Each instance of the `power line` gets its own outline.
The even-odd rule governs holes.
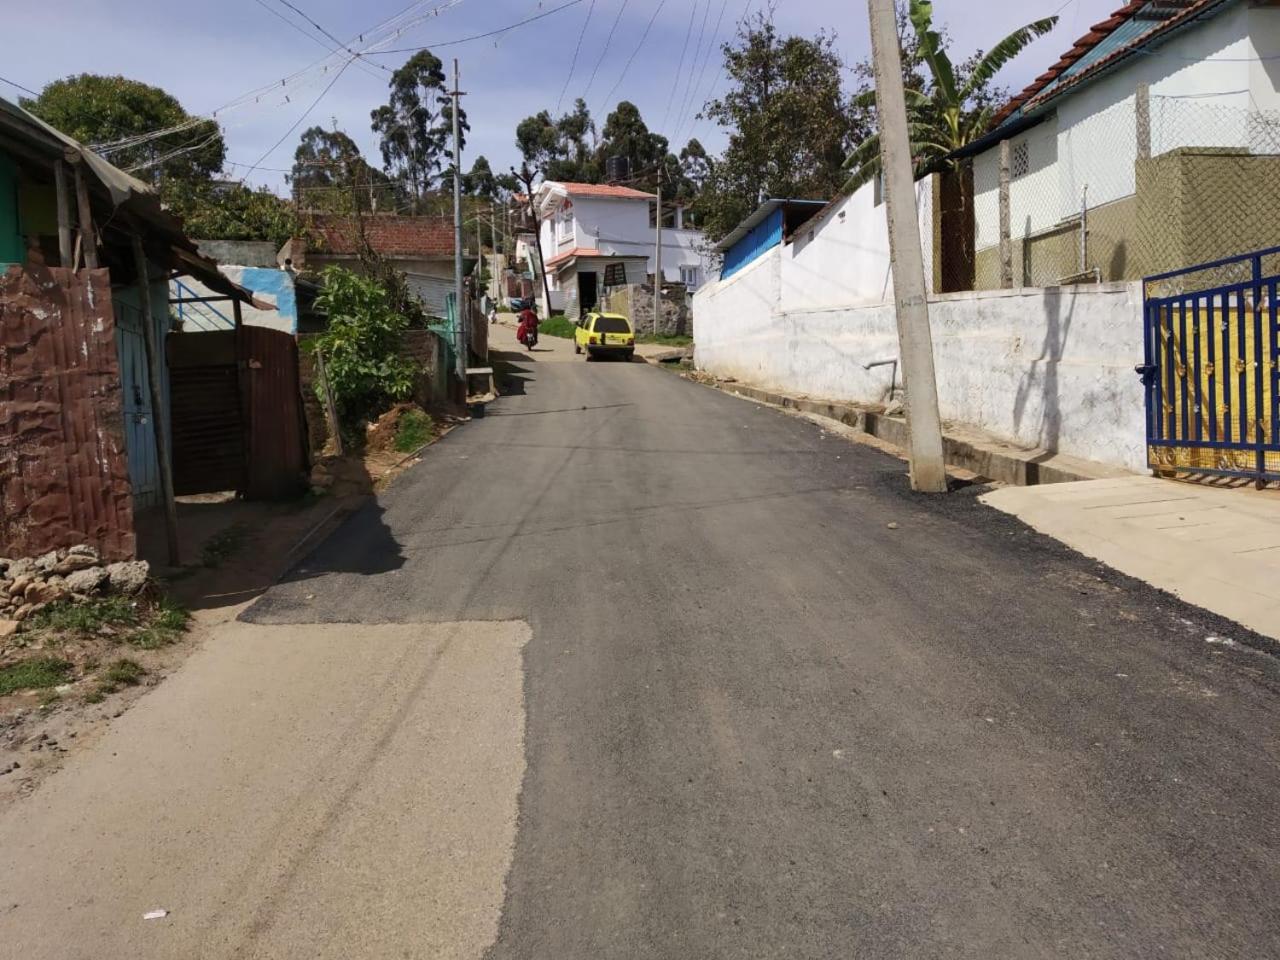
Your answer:
[[[639,42],[626,63],[620,76],[604,99],[601,113],[605,109],[625,77],[636,57],[646,41],[654,22],[665,4],[666,0],[660,0],[645,29]]]
[[[15,82],[0,76],[0,81],[26,93],[30,94],[37,97],[41,95],[38,92]]]
[[[690,20],[686,32],[678,65],[674,75],[672,88],[668,103],[660,127],[665,129],[674,101],[684,63],[689,41],[692,35],[692,28],[700,0],[695,0],[691,9]]]
[[[353,57],[343,64],[334,77],[318,96],[303,113],[268,150],[264,152],[258,160],[241,178],[242,185],[247,179],[267,157],[277,149],[301,124],[310,114],[342,76],[346,69],[357,58]]]
[[[387,49],[370,52],[380,54],[411,53],[423,50],[429,50],[461,44],[501,34],[552,15],[580,3],[585,0],[569,0],[559,6],[500,28],[469,36],[435,43],[425,46]]]
[[[682,138],[682,133],[687,123],[696,117],[696,112],[699,107],[697,93],[702,87],[702,83],[707,67],[715,53],[719,51],[719,43],[720,29],[727,6],[728,0],[722,0],[721,6],[715,26],[712,32],[712,42],[704,57],[692,90],[688,105],[682,112],[680,121],[676,131],[678,140]]]
[[[320,38],[309,32],[300,25],[286,16],[265,0],[255,0],[258,5],[306,38],[319,44],[332,53],[339,53],[345,49],[350,52],[348,47],[335,40],[336,46],[331,46]],[[384,65],[368,60],[368,65],[384,70],[389,70]],[[319,28],[327,35],[327,31]]]
[[[558,114],[566,91],[572,78],[583,40],[593,12],[596,0],[590,0],[590,5],[575,47],[568,74],[557,101],[553,114]]]
[[[715,91],[724,77],[726,70],[726,61],[722,59],[720,70],[712,84],[708,89],[707,96],[709,100],[714,95]],[[742,12],[735,22],[735,31],[739,31],[747,19],[751,8],[756,0],[746,0]],[[690,132],[696,128],[696,123]]]
[[[675,121],[677,125],[676,133],[682,123],[682,119],[685,113],[686,105],[692,94],[693,83],[696,73],[697,66],[700,57],[710,11],[712,4],[712,0],[707,0],[702,23],[700,27],[693,60],[690,63],[690,68],[684,96],[675,117]]]
[[[607,54],[618,25],[626,9],[629,0],[622,0],[618,12],[607,36],[599,57],[596,62],[582,96],[585,101],[595,80],[600,67],[603,63]]]
[[[361,54],[351,49],[349,45],[344,43],[323,27],[289,0],[277,0],[282,4],[295,12],[331,41],[355,57],[362,58]],[[387,72],[391,72],[389,68],[382,64],[370,62],[374,66]]]

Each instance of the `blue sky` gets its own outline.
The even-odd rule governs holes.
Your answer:
[[[118,73],[166,88],[191,112],[206,113],[250,90],[273,86],[258,99],[221,114],[237,178],[281,137],[335,76],[319,69],[283,87],[280,81],[326,55],[326,47],[281,20],[286,16],[314,35],[316,31],[280,0],[224,0],[215,4],[185,0],[64,0],[56,5],[25,3],[5,12],[6,24],[0,43],[0,77],[38,90],[43,83],[76,72]],[[709,122],[696,120],[694,105],[723,84],[711,34],[723,5],[718,41],[728,38],[744,9],[756,10],[767,0],[580,0],[575,5],[494,37],[435,49],[443,59],[459,58],[472,132],[463,166],[483,152],[498,171],[519,161],[512,134],[518,120],[543,108],[553,110],[564,89],[562,110],[584,95],[599,124],[619,98],[635,101],[649,125],[682,145],[692,134],[714,152],[724,138]],[[426,46],[499,28],[555,9],[567,0],[314,0],[289,0],[316,23],[345,42],[412,5],[416,14],[447,6],[389,42],[391,48]],[[935,19],[949,26],[957,56],[990,45],[1023,22],[1059,12],[1060,26],[1007,67],[997,82],[1017,89],[1042,71],[1091,24],[1105,18],[1120,0],[935,0]],[[369,129],[369,110],[386,100],[387,72],[359,64],[345,69],[305,121],[247,179],[280,189],[300,131],[312,123],[337,124],[352,135],[371,159],[377,159],[376,143]],[[838,48],[850,63],[865,57],[868,47],[864,1],[776,0],[775,21],[784,32],[810,35],[823,28],[836,33]],[[410,54],[400,53],[369,58],[395,68]],[[625,75],[623,69],[653,17],[653,27]],[[15,98],[20,92],[0,82],[0,96]],[[572,56],[580,35],[584,39],[575,66]]]

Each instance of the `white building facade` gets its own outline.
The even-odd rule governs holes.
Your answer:
[[[594,307],[607,289],[618,285],[648,283],[654,272],[656,235],[653,219],[657,196],[622,186],[548,181],[540,185],[534,199],[540,218],[540,239],[552,294],[552,306],[574,315]],[[682,210],[676,207],[674,225],[662,230],[662,282],[684,284],[692,294],[706,282],[711,259],[702,232],[684,227]]]

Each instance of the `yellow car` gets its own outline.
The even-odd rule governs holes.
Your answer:
[[[585,314],[577,323],[574,338],[575,353],[580,354],[585,350],[590,358],[611,355],[630,360],[634,354],[635,344],[634,332],[627,318],[619,314],[599,313]]]

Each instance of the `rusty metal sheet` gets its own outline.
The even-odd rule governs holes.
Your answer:
[[[132,501],[124,434],[120,376],[108,271],[14,266],[0,277],[0,555],[29,556],[80,543],[95,544],[109,560],[130,559],[135,553]]]
[[[246,410],[248,455],[246,497],[250,499],[282,499],[297,495],[305,487],[308,464],[299,374],[297,343],[291,334],[255,326],[242,326],[236,332]]]

